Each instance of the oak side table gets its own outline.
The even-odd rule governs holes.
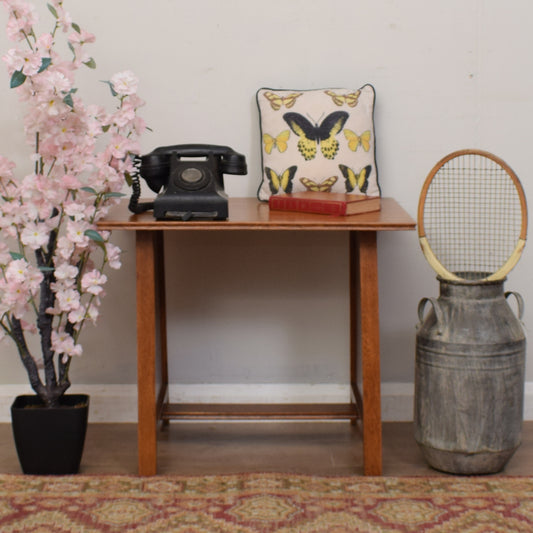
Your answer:
[[[362,420],[364,473],[370,475],[382,475],[382,448],[378,284],[377,232],[382,231],[414,230],[415,222],[392,198],[382,198],[382,207],[380,211],[349,216],[335,216],[276,211],[270,211],[268,205],[253,198],[229,198],[229,219],[224,221],[156,221],[151,212],[134,215],[128,211],[126,203],[120,204],[103,220],[98,223],[98,229],[135,231],[136,239],[137,355],[138,409],[138,474],[144,477],[157,474],[157,422],[175,419],[333,419]],[[168,382],[163,232],[176,231],[286,231],[345,231],[349,233],[350,281],[350,357],[352,402],[344,404],[182,404],[169,404],[168,399]],[[362,392],[358,389],[357,364],[359,335],[361,349]],[[358,303],[364,312],[357,316]]]

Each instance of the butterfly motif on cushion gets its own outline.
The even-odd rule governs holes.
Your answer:
[[[293,185],[293,179],[295,174],[297,170],[297,166],[291,166],[284,171],[278,175],[275,171],[268,167],[265,167],[266,174],[269,181],[269,186],[272,193],[273,194],[283,191],[286,193],[291,193]]]
[[[348,112],[338,111],[330,114],[318,125],[314,125],[302,115],[294,112],[285,113],[283,117],[294,133],[300,137],[297,145],[300,152],[305,160],[310,160],[315,157],[317,150],[317,145],[320,144],[321,151],[325,158],[330,159],[334,159],[339,149],[339,143],[335,137],[341,131],[349,116]]]
[[[356,92],[345,94],[338,94],[330,90],[326,90],[325,93],[332,98],[333,102],[338,106],[342,106],[342,105],[346,104],[351,107],[355,107],[357,105],[358,101],[361,91],[357,90]]]
[[[368,187],[368,183],[370,174],[371,174],[372,166],[370,165],[365,166],[359,173],[355,173],[352,169],[344,165],[340,164],[339,167],[345,179],[346,192],[351,192],[357,188],[361,193],[365,194]]]
[[[266,133],[263,136],[264,147],[267,154],[271,154],[274,147],[278,149],[281,154],[287,150],[287,142],[290,136],[290,130],[284,130],[279,134],[275,137],[272,136]]]
[[[311,179],[304,177],[300,178],[300,182],[304,185],[307,190],[315,192],[331,192],[333,185],[337,182],[338,178],[337,176],[331,176],[318,183]]]
[[[290,108],[294,106],[298,97],[299,97],[304,93],[292,93],[286,96],[281,96],[274,93],[270,91],[264,93],[265,98],[269,101],[271,106],[275,110],[279,110],[284,104],[286,108]]]
[[[345,128],[344,135],[348,141],[348,145],[349,149],[355,152],[361,145],[363,149],[367,153],[370,149],[370,144],[371,134],[370,130],[367,130],[360,135],[360,136],[351,130]]]

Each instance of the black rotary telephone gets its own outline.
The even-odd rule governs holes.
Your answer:
[[[175,220],[206,219],[223,220],[228,218],[228,198],[224,190],[223,174],[246,175],[247,169],[245,157],[226,146],[195,144],[186,144],[159,148],[148,154],[136,158],[135,162],[138,172],[132,178],[133,191],[128,208],[134,213],[139,213],[153,209],[154,217],[159,220]],[[141,188],[138,177],[139,175],[144,178],[152,191],[159,193],[153,202],[139,202]]]

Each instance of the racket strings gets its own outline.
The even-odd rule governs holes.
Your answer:
[[[429,245],[439,261],[446,269],[466,279],[480,279],[499,270],[507,261],[515,249],[520,235],[522,220],[520,197],[514,182],[505,169],[489,158],[476,154],[467,154],[450,160],[439,169],[433,178],[428,189],[424,209],[424,228]]]

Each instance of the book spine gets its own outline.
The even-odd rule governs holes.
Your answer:
[[[269,200],[270,208],[276,210],[293,211],[306,212],[318,214],[343,215],[346,213],[346,204],[342,202],[332,202],[311,200],[313,201],[297,198],[292,198],[280,196],[271,196]]]

